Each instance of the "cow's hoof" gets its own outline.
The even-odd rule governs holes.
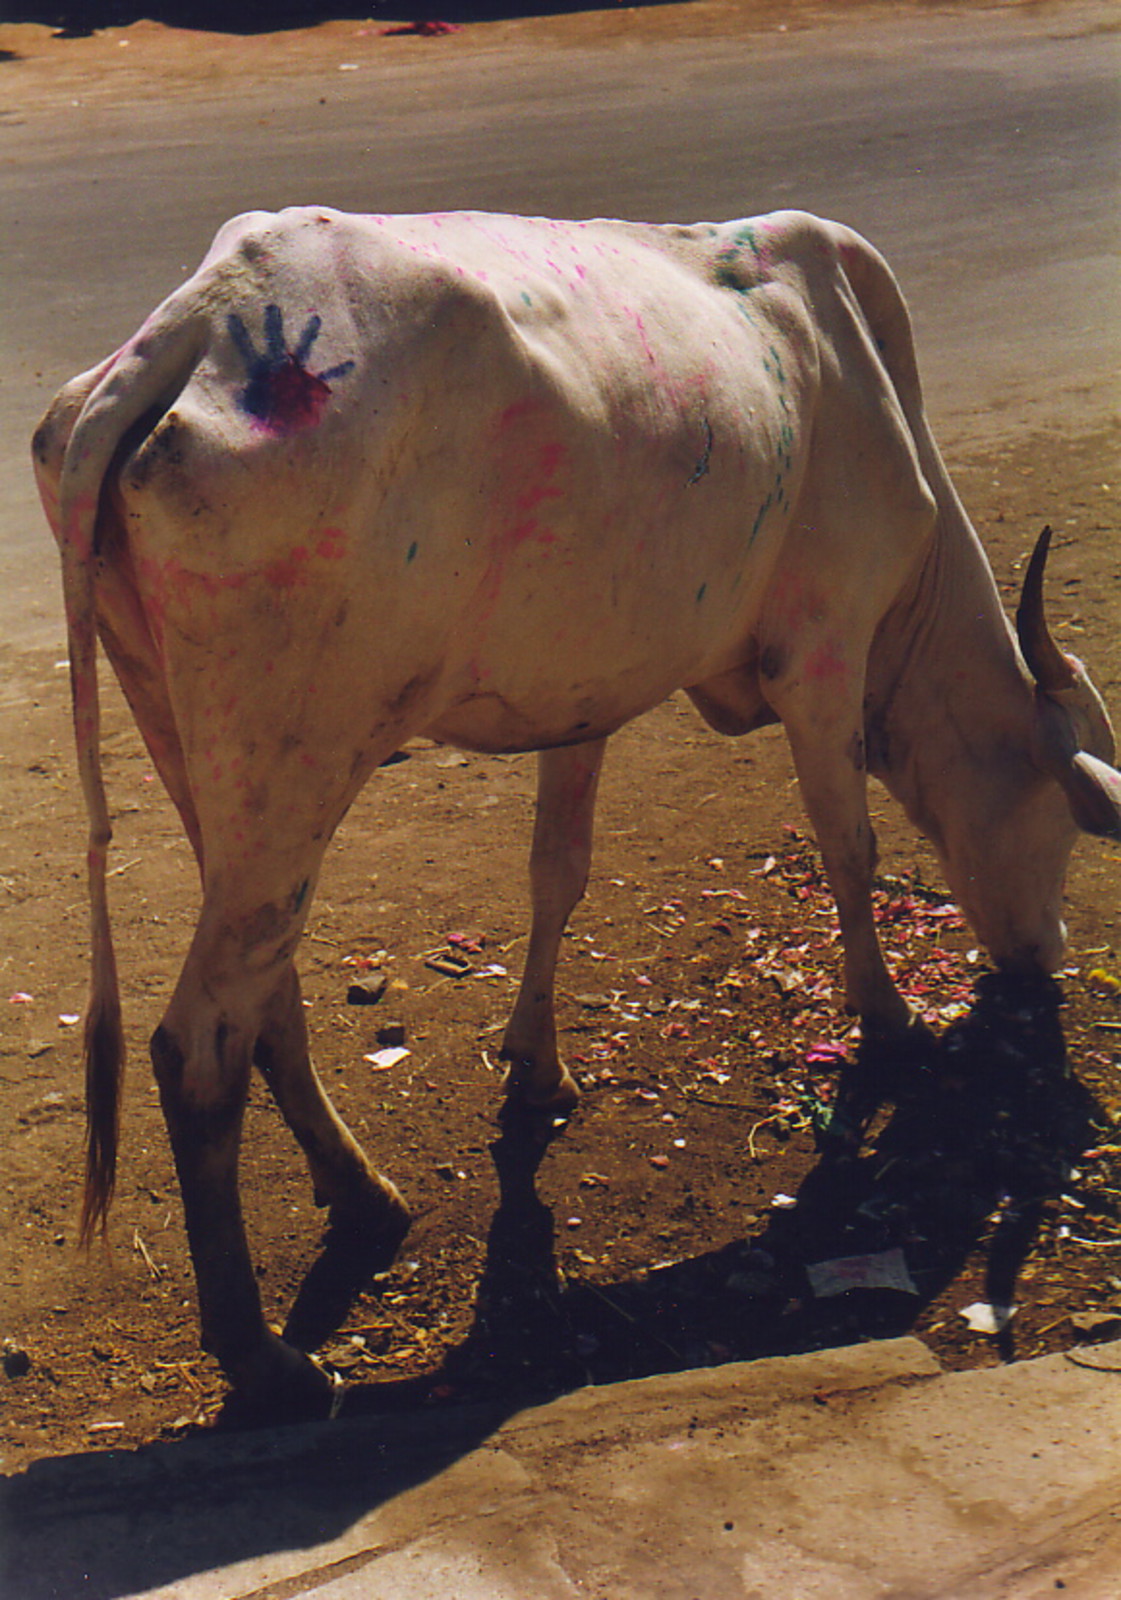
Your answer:
[[[560,1065],[559,1074],[543,1084],[536,1080],[533,1064],[503,1052],[503,1058],[511,1062],[502,1086],[508,1102],[531,1111],[547,1112],[562,1116],[574,1110],[580,1099],[580,1089],[566,1067]]]
[[[342,1403],[343,1386],[340,1379],[327,1371],[311,1357],[297,1350],[269,1330],[251,1357],[230,1365],[227,1370],[234,1388],[230,1410],[239,1418],[256,1423],[288,1423],[330,1419],[337,1415]]]
[[[391,1182],[377,1174],[369,1174],[330,1204],[328,1214],[331,1243],[347,1245],[359,1250],[366,1259],[380,1263],[374,1270],[386,1270],[392,1262],[411,1225],[411,1214],[401,1194]]]
[[[861,1016],[862,1052],[866,1054],[903,1054],[921,1057],[928,1055],[935,1045],[935,1036],[919,1015],[905,1005],[899,1010],[886,1015]]]

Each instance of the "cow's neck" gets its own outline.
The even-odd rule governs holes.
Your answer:
[[[1020,657],[986,555],[947,477],[942,477],[937,528],[918,573],[880,629],[870,661],[867,736],[870,770],[882,779],[920,828],[938,845],[947,810],[969,773],[999,758],[1001,750],[1023,738],[1033,707],[1033,691]]]

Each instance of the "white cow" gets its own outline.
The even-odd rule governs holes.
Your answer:
[[[726,735],[782,720],[840,913],[848,1004],[872,1032],[902,1034],[913,1020],[886,971],[873,923],[866,773],[880,776],[939,850],[950,885],[999,964],[1047,973],[1061,962],[1063,874],[1077,829],[1117,834],[1121,793],[1108,717],[1081,666],[1051,643],[1040,609],[1044,540],[1026,581],[1017,648],[985,558],[927,431],[906,307],[885,261],[851,230],[798,213],[683,227],[482,215],[354,216],[313,208],[245,215],[224,226],[201,267],[113,357],[60,392],[33,444],[42,497],[62,553],[79,761],[90,818],[93,980],[87,1027],[89,1142],[85,1231],[103,1223],[113,1184],[122,1040],[105,890],[109,822],[99,763],[95,635],[99,633],[198,857],[204,901],[184,969],[151,1049],[183,1194],[205,1342],[250,1399],[297,1408],[321,1404],[327,1379],[265,1326],[237,1200],[236,1153],[251,1064],[256,1061],[307,1156],[317,1195],[335,1222],[395,1249],[408,1224],[404,1204],[338,1119],[310,1065],[294,958],[328,839],[368,776],[405,740],[420,733],[477,751],[541,751],[531,868],[533,921],[524,977],[504,1041],[509,1091],[536,1106],[571,1106],[577,1089],[557,1055],[552,994],[560,934],[587,878],[597,777],[608,735],[679,688]]]

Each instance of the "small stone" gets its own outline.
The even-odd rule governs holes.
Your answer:
[[[384,972],[374,971],[351,983],[347,991],[347,1003],[351,1005],[374,1005],[384,996],[388,985],[388,977]]]
[[[406,1036],[406,1028],[403,1022],[396,1021],[384,1024],[376,1032],[376,1041],[379,1046],[390,1047],[399,1047],[404,1045]]]
[[[13,1341],[5,1339],[0,1347],[0,1358],[6,1378],[15,1379],[26,1376],[31,1371],[31,1359],[27,1350]]]
[[[1121,1336],[1121,1312],[1115,1311],[1107,1312],[1082,1312],[1072,1314],[1070,1319],[1072,1327],[1080,1340],[1092,1343]]]
[[[470,975],[473,970],[471,962],[465,958],[452,953],[427,958],[424,963],[425,967],[442,975],[458,978]]]

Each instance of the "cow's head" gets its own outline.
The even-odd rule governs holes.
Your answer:
[[[1103,702],[1080,662],[1060,649],[1048,630],[1043,604],[1043,577],[1052,530],[1044,528],[1029,564],[1015,621],[1022,655],[1035,686],[1024,720],[1016,716],[1006,730],[997,711],[996,728],[979,706],[979,721],[987,726],[989,772],[968,804],[951,808],[954,814],[939,843],[949,884],[998,966],[1014,974],[1053,973],[1062,963],[1067,937],[1060,910],[1070,851],[1079,832],[1121,838],[1121,775],[1114,768],[1114,734]]]

